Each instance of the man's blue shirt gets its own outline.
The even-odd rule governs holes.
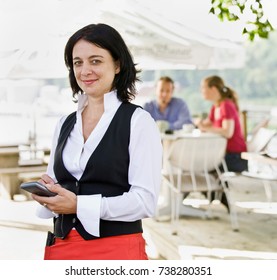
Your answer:
[[[148,102],[144,105],[144,109],[149,112],[154,119],[155,121],[160,120],[164,120],[168,122],[169,124],[169,129],[173,130],[182,129],[183,124],[191,124],[193,123],[191,117],[187,104],[181,99],[179,98],[173,97],[167,107],[165,111],[163,112],[160,111],[156,100],[155,100]]]

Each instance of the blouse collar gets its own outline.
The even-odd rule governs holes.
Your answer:
[[[121,102],[117,97],[117,92],[118,91],[114,90],[105,94],[104,95],[104,111],[108,111],[114,108],[114,107],[118,107],[121,103]],[[78,111],[80,111],[82,112],[88,102],[88,98],[86,94],[79,94],[78,97]]]

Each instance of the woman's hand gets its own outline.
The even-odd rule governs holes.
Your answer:
[[[195,118],[194,118],[193,122],[196,127],[199,128],[200,124],[201,126],[202,119],[199,117]]]
[[[48,184],[54,185],[55,183],[55,182],[51,177],[46,174],[44,174],[40,177],[42,178],[37,182],[39,182],[45,185]]]
[[[32,198],[49,209],[51,211],[57,214],[72,214],[76,213],[77,209],[77,196],[72,192],[64,188],[60,185],[59,184],[55,184],[52,179],[48,176],[46,175],[47,176],[43,176],[42,175],[43,179],[39,181],[44,184],[50,191],[57,193],[57,195],[53,197],[45,197],[32,194]],[[45,184],[46,181],[50,183]],[[50,182],[49,182],[49,178],[51,179]]]
[[[203,132],[208,132],[212,126],[212,124],[209,119],[202,119],[198,120],[197,124],[197,128],[201,130]]]
[[[209,132],[218,134],[228,139],[232,137],[234,133],[234,121],[232,120],[223,120],[222,125],[222,127],[213,127],[211,123],[203,121],[198,124],[198,128],[203,132]]]
[[[201,120],[197,122],[197,128],[201,130],[201,131],[205,131],[204,130],[203,120]]]

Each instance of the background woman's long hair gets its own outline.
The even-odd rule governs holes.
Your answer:
[[[221,96],[221,100],[229,99],[233,101],[238,111],[239,111],[238,98],[237,93],[231,88],[225,85],[225,84],[222,78],[218,76],[212,76],[205,78],[205,82],[206,81],[208,86],[210,87],[214,87],[213,86],[217,88]]]

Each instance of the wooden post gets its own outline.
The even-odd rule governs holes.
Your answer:
[[[18,178],[18,174],[10,173],[12,174],[1,174],[0,180],[1,180],[3,190],[1,192],[1,196],[5,198],[12,199],[13,199],[13,195],[17,193],[19,189],[19,184],[20,182]],[[19,155],[19,151],[18,147],[12,147],[10,148],[1,148],[0,151],[0,168],[9,168],[18,167]]]
[[[244,137],[245,141],[247,141],[248,132],[247,127],[247,111],[245,110],[241,112],[242,116],[242,122],[241,120],[242,125],[242,129],[243,131],[242,130]]]

